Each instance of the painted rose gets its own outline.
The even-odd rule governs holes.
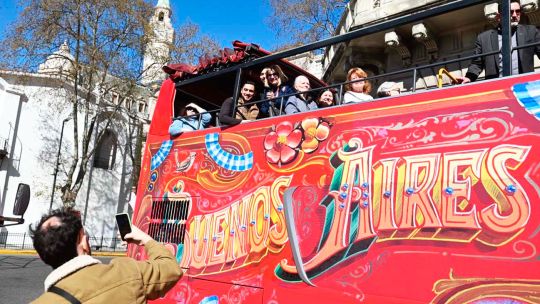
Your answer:
[[[309,118],[303,120],[301,124],[304,131],[304,139],[301,145],[302,150],[307,153],[310,153],[314,151],[318,148],[320,142],[328,138],[330,128],[328,123],[317,118]]]
[[[264,140],[264,147],[266,151],[266,157],[268,162],[274,164],[285,164],[289,163],[295,159],[298,153],[298,148],[302,140],[302,131],[294,128],[293,124],[287,121],[283,121],[276,126],[274,130],[267,134]]]

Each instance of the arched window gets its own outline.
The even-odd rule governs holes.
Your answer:
[[[158,20],[161,21],[165,20],[164,19],[164,13],[162,12],[160,12],[158,16]]]
[[[93,164],[95,168],[100,168],[108,170],[112,170],[114,166],[115,162],[117,147],[117,136],[113,131],[109,130],[105,130],[99,141],[98,145],[95,152]]]

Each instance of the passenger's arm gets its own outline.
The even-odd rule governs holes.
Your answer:
[[[479,56],[480,57],[473,58],[469,66],[465,77],[458,78],[464,83],[471,81],[475,81],[484,69],[485,57]],[[474,55],[479,55],[483,54],[483,50],[481,38],[483,38],[479,34],[476,40],[475,45]]]
[[[183,131],[183,123],[184,125],[183,119],[174,119],[169,128],[169,134],[172,136],[176,136],[182,133]]]
[[[219,120],[221,124],[226,125],[235,125],[240,123],[243,121],[240,119],[236,119],[233,115],[233,102],[232,98],[229,98],[224,101],[220,110],[219,116]]]
[[[265,101],[263,102],[259,102],[258,104],[260,112],[262,115],[267,116],[269,115],[270,104],[269,101]],[[266,99],[265,93],[264,92],[260,94],[260,100],[262,100]]]
[[[538,28],[534,27],[534,41],[532,42],[540,42],[540,30],[539,32]],[[540,60],[540,45],[536,45],[535,48],[535,53]],[[534,59],[533,57],[533,61],[534,63]]]
[[[205,112],[201,114],[201,125],[200,127],[201,129],[207,127],[209,124],[212,118],[211,114],[207,112]]]
[[[154,240],[147,234],[143,232],[132,224],[132,232],[125,235],[125,239],[129,243],[145,247],[147,257],[147,261],[138,261],[137,266],[141,275],[144,291],[147,299],[156,299],[162,296],[176,284],[183,274],[173,254],[162,245]]]
[[[260,111],[258,106],[255,104],[252,104],[248,110],[248,120],[256,120],[258,116]]]

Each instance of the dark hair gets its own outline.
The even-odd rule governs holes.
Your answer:
[[[43,262],[51,266],[55,269],[78,255],[77,250],[77,245],[79,234],[83,226],[81,220],[79,212],[71,208],[61,208],[52,211],[42,216],[35,229],[30,224],[29,228],[31,236],[33,240],[33,245]],[[54,217],[58,218],[60,224],[56,226],[52,226],[42,227],[45,222]]]
[[[199,109],[197,109],[193,107],[188,104],[188,105],[183,107],[180,112],[179,114],[181,114],[178,116],[183,117],[187,116],[187,109],[191,109],[198,114],[200,114],[198,110]]]
[[[320,102],[320,100],[323,94],[328,91],[329,92],[332,94],[332,99],[333,99],[332,104],[331,106],[335,105],[337,101],[335,90],[329,88],[321,90],[319,93],[318,93],[316,98],[316,102],[319,107],[319,108],[324,107],[329,107],[330,106],[323,105]]]
[[[242,87],[246,85],[246,84],[253,85],[255,88],[256,86],[255,82],[251,81],[252,80],[248,80],[244,82],[242,86]]]
[[[497,1],[497,10],[500,14],[502,7],[502,1]],[[519,4],[521,8],[521,5],[520,0],[510,0],[509,3],[510,4],[514,2]],[[504,1],[506,0],[502,0]]]

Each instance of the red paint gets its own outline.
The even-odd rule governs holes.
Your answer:
[[[262,120],[225,129],[213,128],[184,134],[174,140],[174,145],[165,161],[156,169],[157,181],[151,182],[150,160],[168,136],[174,90],[173,83],[167,79],[161,91],[145,149],[134,223],[145,229],[159,220],[151,216],[152,201],[167,196],[171,199],[187,199],[191,201],[183,252],[179,259],[187,273],[174,289],[156,303],[198,303],[207,296],[216,295],[221,303],[428,303],[461,303],[491,299],[501,302],[510,298],[526,303],[540,294],[540,232],[540,122],[517,102],[512,91],[513,84],[540,80],[538,73],[523,76],[423,92],[375,101]],[[254,164],[251,170],[236,173],[220,167],[207,154],[204,139],[206,134],[220,132],[220,145],[235,155],[253,152]],[[295,186],[293,208],[304,269],[315,287],[301,281],[288,281],[297,274],[287,233],[283,208],[283,190]],[[277,144],[288,144],[287,134],[271,133],[282,123],[305,135],[281,165],[267,154]],[[176,164],[189,155],[187,151],[196,153],[192,165],[184,172],[175,172]],[[132,256],[143,258],[143,254],[129,249]],[[265,138],[273,143],[265,150]],[[171,250],[177,252],[177,244],[171,244]],[[333,200],[333,210],[325,208]],[[347,142],[352,146],[349,150],[343,148]],[[516,192],[506,190],[512,184]],[[175,149],[182,154],[175,158]]]

